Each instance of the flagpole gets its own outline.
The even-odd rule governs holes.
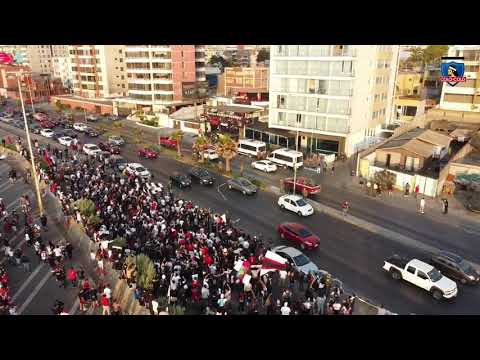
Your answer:
[[[39,183],[36,169],[34,156],[31,142],[27,119],[25,109],[21,87],[20,78],[16,72],[15,74],[17,77],[17,81],[19,89],[20,98],[21,102],[25,128],[28,146],[29,146],[29,150],[32,168],[35,185],[37,198],[40,214],[42,217],[44,213],[42,200],[40,192]]]

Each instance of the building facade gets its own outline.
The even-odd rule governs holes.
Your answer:
[[[205,75],[205,47],[197,45],[127,45],[125,49],[126,76],[128,87],[128,98],[121,101],[134,109],[142,109],[146,108],[153,112],[171,112],[175,106],[193,103],[193,99],[206,97],[208,87]]]
[[[399,46],[381,45],[272,45],[270,52],[270,98],[269,127],[273,128],[299,131],[298,146],[313,151],[350,155],[376,141],[376,135],[383,124],[390,120],[393,107],[393,97],[396,72],[398,64]]]
[[[73,45],[68,47],[69,55],[69,59],[73,81],[73,93],[75,95],[87,98],[104,98],[127,95],[127,89],[125,55],[125,46],[121,45]]]
[[[231,97],[236,96],[245,96],[249,99],[254,99],[258,101],[267,100],[268,98],[269,68],[265,67],[233,67],[229,68],[225,68],[223,74],[219,76],[217,91],[217,95],[222,96],[227,96]]]
[[[466,82],[460,82],[454,86],[444,83],[442,88],[442,92],[440,100],[440,109],[445,110],[472,112],[480,113],[480,45],[457,45],[449,47],[448,56],[453,57],[464,57]]]

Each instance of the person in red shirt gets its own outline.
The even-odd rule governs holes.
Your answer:
[[[102,294],[100,302],[103,308],[103,309],[102,315],[110,315],[110,302],[108,298],[107,298],[105,294]]]
[[[67,273],[67,277],[68,281],[70,281],[72,285],[72,287],[76,287],[77,285],[77,273],[73,267],[70,267],[70,268]]]
[[[91,287],[90,286],[88,279],[85,278],[83,281],[82,286],[83,289],[86,290],[90,290]]]

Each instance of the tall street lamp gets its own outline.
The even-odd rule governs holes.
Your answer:
[[[40,191],[39,182],[36,170],[35,161],[31,141],[28,123],[26,115],[25,108],[21,86],[20,77],[26,74],[22,71],[18,72],[8,72],[7,75],[15,76],[17,78],[17,82],[19,90],[20,98],[24,120],[25,131],[26,133],[27,141],[29,148],[30,157],[35,185],[37,198],[40,213],[41,217],[44,213],[43,204]]]
[[[301,115],[297,114],[296,123],[296,152],[298,152],[299,140],[299,126],[301,122]],[[293,194],[295,194],[296,187],[297,169],[297,153],[294,158],[294,175],[293,190]]]

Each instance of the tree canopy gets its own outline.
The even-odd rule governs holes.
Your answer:
[[[262,49],[258,52],[256,60],[258,62],[256,63],[263,62],[270,59],[270,54],[266,49]]]
[[[407,60],[413,63],[424,65],[438,64],[441,60],[441,57],[446,55],[448,51],[448,45],[430,45],[423,49],[419,47],[414,47],[410,49],[410,56]]]

